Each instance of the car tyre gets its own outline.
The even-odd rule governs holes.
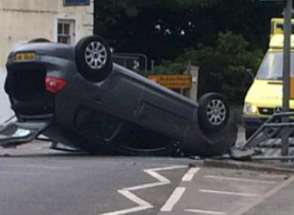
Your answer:
[[[98,82],[104,80],[112,71],[113,65],[111,53],[110,48],[107,42],[101,37],[97,35],[89,36],[82,39],[78,42],[75,48],[76,60],[79,72],[83,77],[92,82]]]
[[[199,122],[200,126],[204,132],[216,132],[220,130],[225,127],[230,116],[229,107],[225,98],[221,95],[217,93],[207,93],[200,98],[198,102],[199,106],[198,114]]]

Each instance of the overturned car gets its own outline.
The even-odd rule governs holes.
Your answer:
[[[186,155],[212,156],[226,153],[234,143],[236,139],[236,127],[231,118],[228,105],[221,95],[214,93],[209,93],[201,97],[196,103],[141,76],[113,62],[109,46],[104,39],[98,36],[90,36],[80,40],[75,46],[46,42],[28,43],[17,47],[10,53],[7,63],[7,76],[5,84],[5,90],[9,96],[12,108],[18,120],[7,125],[0,131],[0,146],[7,147],[22,144],[33,140],[42,134],[54,141],[92,153],[98,153],[104,150],[109,150],[131,155],[158,155],[173,154],[179,147]]]

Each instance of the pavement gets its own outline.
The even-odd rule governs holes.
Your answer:
[[[261,202],[254,207],[245,212],[244,215],[290,215],[294,213],[294,206],[291,200],[293,199],[294,192],[294,188],[293,177],[292,178],[285,182],[285,184],[277,189],[278,191],[272,195],[269,194],[267,199],[264,200],[266,201]]]

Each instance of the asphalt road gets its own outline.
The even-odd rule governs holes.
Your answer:
[[[77,154],[58,152],[48,149],[48,144],[35,143],[22,146],[16,150],[10,149],[0,149],[0,215],[81,215],[109,215],[132,214],[144,215],[167,214],[177,215],[188,214],[234,215],[241,214],[261,214],[274,215],[279,214],[272,209],[275,203],[279,205],[286,204],[285,199],[288,199],[288,206],[283,214],[293,214],[294,210],[289,202],[293,199],[294,185],[292,185],[293,178],[288,175],[282,175],[242,170],[208,168],[197,166],[193,160],[176,158],[132,157],[89,156],[84,154]],[[269,203],[272,208],[266,209],[267,213],[262,213]],[[281,203],[271,199],[276,197]],[[278,194],[287,190],[287,194]]]

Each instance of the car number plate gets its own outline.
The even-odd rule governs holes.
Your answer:
[[[25,52],[21,53],[17,53],[15,59],[15,61],[19,62],[28,61],[32,61],[36,59],[36,54],[32,52]]]

